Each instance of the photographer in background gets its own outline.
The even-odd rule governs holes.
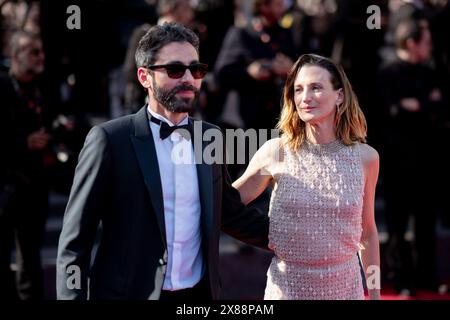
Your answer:
[[[282,88],[287,75],[293,65],[293,61],[297,56],[297,51],[293,44],[292,29],[281,27],[280,22],[287,9],[283,0],[253,0],[253,16],[246,26],[232,26],[228,31],[217,59],[214,70],[218,82],[224,92],[237,91],[239,98],[238,106],[245,128],[270,129],[275,127],[277,118],[280,112]]]
[[[41,40],[38,35],[22,31],[19,31],[12,36],[10,43],[11,67],[8,74],[0,76],[0,95],[2,99],[0,114],[2,121],[2,140],[8,140],[8,144],[3,144],[2,157],[13,160],[7,161],[9,165],[1,169],[6,177],[2,193],[4,203],[0,220],[0,297],[9,300],[17,297],[13,286],[2,285],[12,282],[9,267],[14,240],[16,244],[16,286],[18,299],[27,300],[39,300],[44,298],[43,279],[40,252],[43,242],[48,206],[48,193],[49,187],[48,168],[57,161],[53,151],[53,136],[49,133],[54,119],[44,99],[43,81],[41,75],[44,70],[44,61],[45,57]]]

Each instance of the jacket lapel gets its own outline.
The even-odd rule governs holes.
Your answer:
[[[165,246],[167,249],[164,212],[163,197],[159,167],[153,137],[149,126],[146,105],[135,114],[134,119],[135,134],[130,136],[146,186],[150,196],[151,201],[161,233],[162,239]]]

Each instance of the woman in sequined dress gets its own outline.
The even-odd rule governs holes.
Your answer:
[[[248,203],[257,197],[272,181],[273,185],[269,211],[270,219],[269,247],[275,252],[268,272],[264,299],[364,299],[363,281],[358,255],[360,253],[370,299],[380,299],[379,243],[374,214],[374,199],[379,167],[379,157],[377,151],[366,144],[366,121],[350,84],[342,68],[326,58],[315,55],[303,55],[298,59],[287,79],[284,91],[284,104],[278,125],[283,133],[281,137],[267,141],[253,157],[246,171],[233,185],[240,192],[243,203]]]

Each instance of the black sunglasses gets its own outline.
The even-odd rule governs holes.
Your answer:
[[[157,65],[150,65],[146,67],[151,70],[161,69],[165,69],[167,74],[169,78],[175,79],[179,79],[184,76],[187,69],[189,69],[194,79],[201,79],[205,76],[208,71],[208,65],[201,63],[195,63],[190,65],[186,65],[179,63],[171,63],[173,64]]]

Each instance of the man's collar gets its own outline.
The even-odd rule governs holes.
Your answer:
[[[160,120],[165,122],[170,126],[175,126],[175,124],[169,120],[165,117],[157,113],[152,110],[151,109],[149,105],[147,105],[147,110],[150,114],[153,117]],[[188,116],[186,116],[181,122],[176,125],[181,126],[179,125],[185,125],[189,123],[188,118]]]

